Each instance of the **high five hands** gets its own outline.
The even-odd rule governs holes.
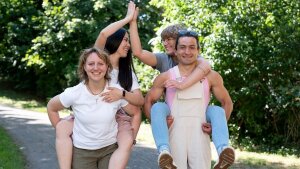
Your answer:
[[[129,22],[134,21],[132,20],[136,21],[137,19],[138,14],[139,10],[139,9],[133,1],[130,1],[128,4],[127,14],[126,14],[125,18],[128,19]]]

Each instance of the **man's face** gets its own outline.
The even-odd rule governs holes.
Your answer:
[[[189,65],[194,63],[197,62],[197,58],[199,53],[199,49],[197,47],[197,40],[193,37],[186,37],[184,36],[179,38],[177,48],[176,53],[178,60],[178,62],[184,65]]]
[[[167,38],[162,40],[163,47],[164,46],[166,53],[167,54],[173,56],[175,56],[175,47],[176,39],[175,39],[171,37]]]

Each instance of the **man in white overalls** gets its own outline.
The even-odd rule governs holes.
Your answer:
[[[174,163],[164,167],[166,169],[168,168],[173,169],[177,167],[180,169],[185,169],[189,168],[194,169],[209,169],[211,165],[210,142],[209,136],[202,131],[202,125],[205,121],[205,111],[209,101],[209,91],[212,90],[217,99],[222,103],[226,103],[228,99],[231,101],[227,91],[223,85],[222,77],[216,71],[211,71],[203,81],[196,84],[187,89],[179,91],[174,88],[167,88],[166,93],[166,101],[171,110],[171,115],[173,116],[174,120],[169,130],[170,138],[171,151],[175,164]],[[179,64],[169,71],[161,74],[155,79],[153,86],[146,96],[144,111],[149,112],[153,103],[159,99],[164,92],[165,84],[168,80],[181,79],[188,76],[197,66],[197,58],[199,51],[198,37],[191,31],[179,36],[176,43],[176,56],[177,54]]]

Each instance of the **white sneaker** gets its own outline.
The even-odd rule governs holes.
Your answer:
[[[169,151],[165,150],[161,151],[163,152],[160,152],[158,159],[158,163],[160,168],[163,169],[177,169],[176,165],[174,164],[173,159]]]
[[[235,157],[235,153],[234,149],[230,146],[225,146],[221,152],[219,156],[219,158],[213,168],[214,169],[228,169],[228,167],[229,167],[234,163]]]

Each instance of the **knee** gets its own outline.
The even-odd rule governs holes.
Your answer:
[[[56,138],[58,139],[70,137],[72,133],[73,127],[72,122],[70,122],[66,120],[61,120],[58,124],[57,122],[56,129]]]
[[[133,147],[133,142],[134,140],[132,136],[126,136],[128,137],[123,137],[123,138],[118,140],[118,150],[119,148],[122,152],[126,152],[131,151],[132,145]]]
[[[166,103],[158,102],[154,104],[151,108],[151,119],[153,115],[159,115],[164,116],[166,117],[169,113],[170,111],[168,105]]]
[[[218,106],[210,106],[207,108],[206,117],[207,121],[211,123],[223,121],[225,120],[226,122],[226,116],[225,111],[222,107]]]

